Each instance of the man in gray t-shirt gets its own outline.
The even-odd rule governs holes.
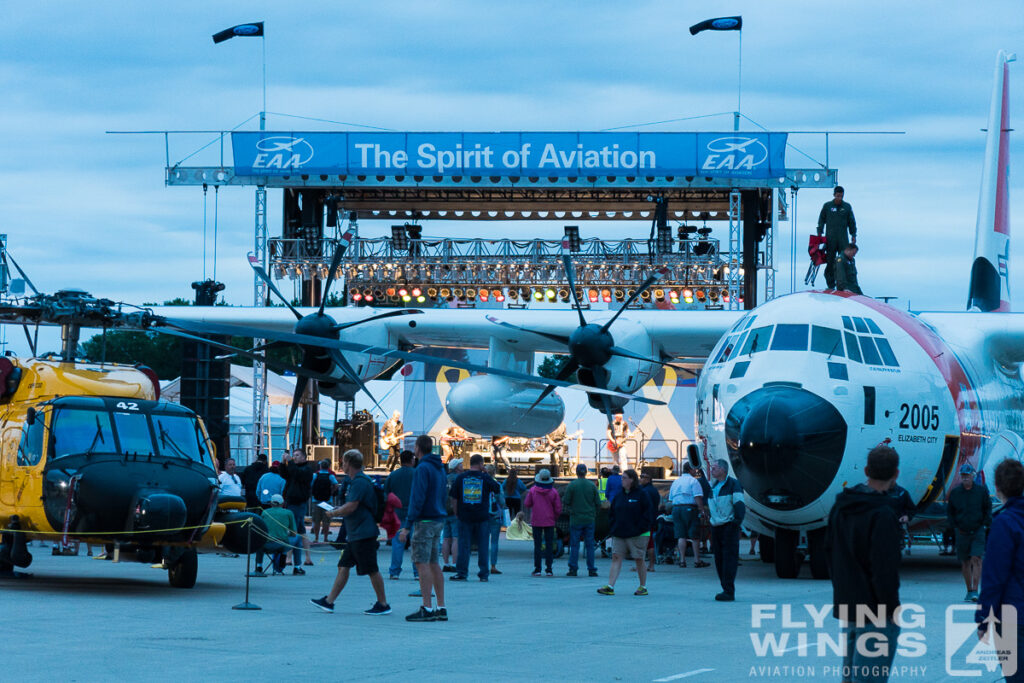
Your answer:
[[[376,604],[363,613],[371,615],[389,614],[391,609],[386,600],[384,582],[377,565],[377,537],[379,533],[375,518],[378,501],[374,483],[363,472],[363,457],[359,451],[354,449],[346,452],[343,457],[343,471],[349,479],[345,503],[327,514],[332,517],[339,515],[345,517],[346,541],[338,565],[338,572],[329,595],[310,601],[326,612],[333,612],[334,602],[347,583],[351,568],[355,567],[359,576],[368,575],[376,595]]]

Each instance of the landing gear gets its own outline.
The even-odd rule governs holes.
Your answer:
[[[803,557],[798,555],[797,549],[799,538],[799,532],[786,529],[775,529],[775,548],[774,558],[776,574],[779,578],[794,579],[798,576]]]
[[[20,521],[17,515],[12,515],[6,528],[10,531],[4,531],[0,537],[0,578],[23,578],[31,575],[30,574],[14,571],[15,566],[24,568],[29,566],[33,559],[27,548],[27,543],[25,534],[17,532],[21,529]]]
[[[775,554],[775,539],[763,534],[759,534],[758,540],[760,560],[764,563],[770,564],[774,562]]]
[[[817,580],[824,580],[829,578],[829,572],[825,542],[826,528],[821,528],[807,532],[809,561],[812,577]]]
[[[196,549],[189,548],[182,551],[177,558],[168,560],[168,575],[170,586],[178,588],[193,588],[196,582],[198,569],[198,558]]]

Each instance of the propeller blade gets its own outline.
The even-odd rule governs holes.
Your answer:
[[[321,298],[321,303],[318,311],[318,315],[323,315],[326,303],[331,286],[336,277],[336,273],[340,265],[341,260],[345,252],[351,243],[353,235],[350,231],[346,231],[340,239],[338,244],[335,249],[327,280]]]
[[[297,379],[292,401],[286,426],[286,431],[290,430],[294,417],[297,411],[309,381],[308,377],[300,376]]]
[[[376,407],[382,414],[386,414],[375,397],[370,391],[367,386],[358,375],[344,356],[339,350],[333,349],[328,351],[332,360],[352,382],[358,386],[373,402]]]
[[[570,242],[566,237],[562,241],[562,253],[561,257],[569,288],[578,314],[581,327],[585,327],[587,323],[583,314],[576,288],[574,267],[570,257]]]
[[[563,362],[556,376],[556,380],[563,381],[579,368],[578,363],[569,356]],[[554,391],[554,386],[549,385],[543,390],[539,396],[527,410],[524,415],[529,413],[534,408],[538,405],[549,395]]]
[[[346,329],[350,327],[368,322],[397,316],[421,314],[424,312],[418,309],[397,309],[352,322],[338,324],[333,327],[338,331]]]
[[[295,316],[297,320],[301,320],[303,316],[295,308],[283,295],[272,281],[270,277],[259,263],[255,255],[250,253],[248,257],[250,264],[252,268],[260,279],[262,279],[268,287],[292,312]]]
[[[40,294],[39,290],[34,285],[9,252],[6,252],[5,256],[17,270],[21,277],[29,287],[33,291],[35,295],[39,296]]]
[[[637,290],[625,301],[623,305],[601,329],[606,332],[611,325],[619,316],[624,311],[639,297],[647,290],[651,288],[654,284],[664,278],[668,271],[667,267],[663,267],[647,278]]]
[[[494,316],[487,315],[486,319],[491,322],[504,327],[518,331],[526,332],[538,335],[567,346],[569,342],[569,337],[561,335],[533,330],[508,323]]]
[[[679,370],[690,371],[686,368],[668,361],[647,357],[613,345],[609,350],[612,355],[657,364]]]
[[[606,416],[608,420],[609,426],[612,426],[614,422],[614,418],[610,398],[605,394],[601,394],[600,397],[602,403],[603,411]]]
[[[163,325],[201,334],[221,334],[273,339],[290,342],[303,346],[326,348],[391,358],[435,364],[439,362],[437,357],[385,347],[367,346],[351,342],[253,327],[204,323],[168,318],[155,320],[155,331],[163,331]],[[602,393],[619,398],[655,405],[666,405],[663,401],[616,391],[569,383],[451,359],[444,359],[443,363],[448,366],[475,372],[499,376],[534,385],[548,385],[592,393]]]
[[[36,357],[36,346],[30,333],[28,324],[22,325],[30,350],[32,357]]]

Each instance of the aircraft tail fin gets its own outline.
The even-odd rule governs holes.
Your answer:
[[[998,52],[990,111],[977,219],[975,250],[971,274],[967,309],[1002,313],[1010,310],[1009,269],[1009,205],[1008,184],[1009,162],[1009,90],[1008,63],[1016,60],[1016,55]]]

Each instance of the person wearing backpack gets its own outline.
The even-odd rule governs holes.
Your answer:
[[[283,496],[287,507],[295,517],[297,531],[302,539],[302,544],[305,550],[305,565],[313,566],[309,539],[306,535],[305,517],[308,510],[313,476],[313,471],[306,459],[306,455],[303,449],[295,448],[290,459],[286,455],[280,469],[280,474],[285,479],[286,484]],[[300,569],[300,574],[305,572]]]
[[[329,539],[330,519],[327,515],[327,510],[319,506],[320,503],[329,503],[337,490],[338,482],[334,475],[330,472],[328,460],[322,460],[319,464],[319,469],[314,476],[311,487],[311,491],[313,503],[312,512],[312,525],[313,543],[318,542],[321,530],[326,543]]]
[[[345,518],[347,543],[342,551],[338,564],[338,571],[330,592],[321,598],[310,601],[325,612],[333,613],[336,599],[340,595],[348,581],[351,568],[355,566],[357,575],[368,576],[376,596],[376,603],[363,613],[369,615],[384,615],[392,612],[386,598],[384,581],[377,564],[377,538],[379,534],[378,521],[383,517],[384,505],[383,490],[372,481],[363,471],[363,456],[357,449],[346,451],[343,457],[343,471],[349,479],[344,505],[327,513],[331,517],[340,515]]]

